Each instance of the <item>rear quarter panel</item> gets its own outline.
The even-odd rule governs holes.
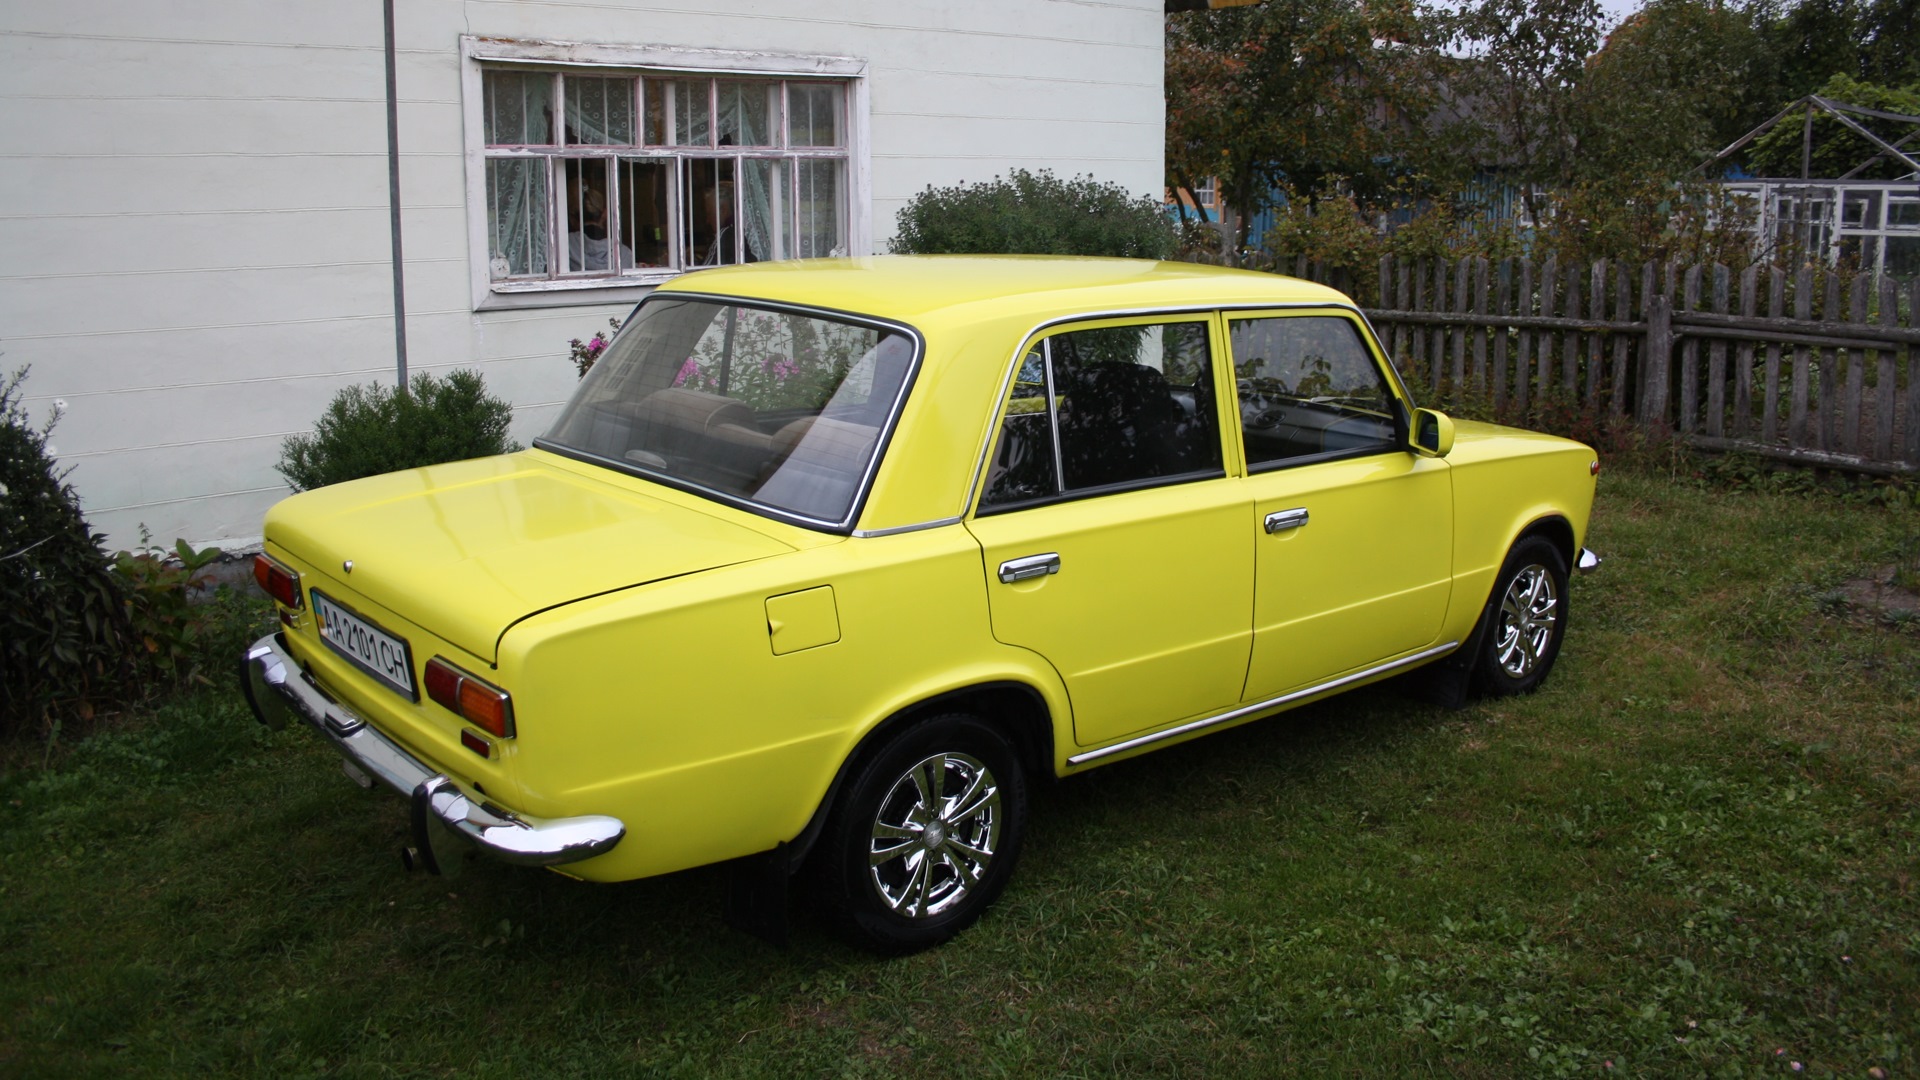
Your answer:
[[[628,834],[614,852],[567,868],[582,878],[613,880],[663,873],[764,851],[799,834],[825,797],[838,769],[872,728],[904,707],[948,691],[991,681],[1019,680],[1040,690],[1055,716],[1067,716],[1065,697],[1040,657],[992,641],[979,550],[964,528],[950,526],[886,537],[856,538],[805,552],[661,583],[556,609],[516,625],[503,639],[500,678],[513,692],[521,730],[513,754],[522,810],[539,815],[609,813],[626,822]],[[820,586],[832,587],[838,640],[778,656],[771,649],[766,599]]]

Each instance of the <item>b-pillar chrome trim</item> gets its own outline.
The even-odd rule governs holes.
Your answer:
[[[1409,667],[1454,651],[1462,643],[1453,641],[1398,660],[1379,665],[1350,675],[1168,729],[1069,757],[1066,764],[1075,766],[1136,749],[1158,742],[1201,731],[1399,669]]]
[[[445,777],[332,699],[293,659],[279,633],[259,639],[245,655],[243,687],[259,721],[272,729],[283,728],[289,716],[300,719],[326,737],[352,766],[414,802],[414,844],[420,851],[431,852],[436,846],[428,830],[439,826],[502,861],[523,865],[553,866],[587,859],[609,851],[624,837],[625,825],[616,818],[599,815],[546,819],[514,814],[488,804],[475,803]]]

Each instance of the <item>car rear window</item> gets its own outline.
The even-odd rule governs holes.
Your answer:
[[[902,328],[823,314],[718,300],[661,297],[644,302],[593,367],[553,427],[537,444],[808,524],[836,528],[849,527],[911,373],[917,352],[915,338]]]

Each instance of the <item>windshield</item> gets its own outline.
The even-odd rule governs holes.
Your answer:
[[[552,429],[536,445],[591,457],[631,471],[818,525],[848,526],[915,359],[915,340],[900,328],[863,324],[809,312],[760,308],[721,300],[661,298],[644,302],[594,366]]]

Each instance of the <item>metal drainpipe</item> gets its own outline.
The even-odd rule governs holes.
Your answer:
[[[406,334],[401,216],[394,0],[384,0],[385,69],[388,173],[389,185],[391,248],[397,382],[404,389],[408,379],[407,342]]]

